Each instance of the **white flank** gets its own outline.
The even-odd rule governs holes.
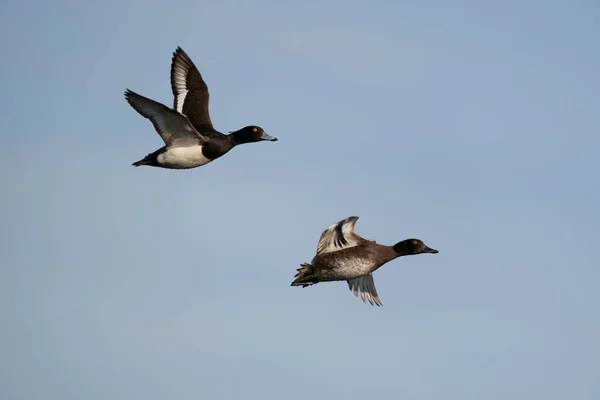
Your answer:
[[[211,161],[202,154],[202,146],[193,146],[189,147],[176,147],[169,149],[158,156],[157,160],[160,165],[171,168],[183,169],[188,168],[194,168],[208,163]]]

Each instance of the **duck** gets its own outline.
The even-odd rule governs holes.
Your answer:
[[[188,55],[181,47],[177,47],[173,55],[171,66],[171,85],[174,99],[172,108],[141,95],[129,89],[125,90],[125,98],[132,108],[144,117],[150,120],[165,145],[131,165],[136,166],[148,166],[172,169],[189,169],[199,167],[209,163],[226,154],[237,145],[263,141],[277,141],[278,139],[266,133],[262,127],[255,125],[249,125],[238,130],[224,134],[216,130],[212,124],[209,111],[209,93],[208,88],[200,73]]]
[[[364,239],[355,232],[355,225],[359,216],[350,216],[328,227],[322,234],[318,242],[316,254],[310,263],[302,263],[298,269],[291,286],[298,286],[307,287],[321,282],[346,281],[350,289],[356,297],[360,296],[364,304],[368,301],[371,305],[384,306],[374,285],[373,272],[385,264],[399,257],[427,253],[435,254],[439,251],[429,247],[421,240],[412,238],[401,241],[392,246],[378,244],[375,240]]]

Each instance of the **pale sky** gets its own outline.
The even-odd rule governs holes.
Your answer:
[[[596,400],[600,398],[600,265],[596,250],[600,237],[600,112],[600,4],[595,1],[272,1],[110,1],[92,3],[77,1],[16,1],[0,3],[0,96],[2,133],[0,239],[0,398],[4,400],[343,399],[478,400]],[[256,123],[280,141],[243,145],[211,164],[187,172],[130,165],[163,144],[151,125],[127,104],[122,94],[126,88],[171,106],[170,55],[181,45],[202,72],[211,92],[211,117],[222,133]],[[356,231],[385,245],[416,236],[441,253],[400,258],[373,274],[384,308],[371,307],[353,296],[344,282],[324,283],[304,289],[289,286],[300,263],[312,260],[321,231],[350,214],[360,216]]]

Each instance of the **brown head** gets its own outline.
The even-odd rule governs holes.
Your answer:
[[[417,239],[409,239],[396,243],[393,247],[394,251],[400,256],[413,255],[425,253],[438,253],[438,250],[433,249],[424,244],[421,240]]]

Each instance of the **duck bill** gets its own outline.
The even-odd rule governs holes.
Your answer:
[[[425,253],[430,253],[434,254],[439,253],[439,251],[435,249],[428,247],[427,246],[424,250]]]
[[[276,141],[279,140],[275,137],[269,135],[265,132],[263,132],[261,136],[261,140],[272,141]]]

